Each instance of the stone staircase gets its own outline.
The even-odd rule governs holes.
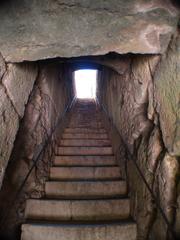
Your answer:
[[[127,196],[127,189],[126,182],[121,179],[119,167],[116,162],[108,135],[102,124],[100,114],[96,108],[95,102],[82,100],[84,101],[77,101],[72,110],[71,118],[68,126],[64,131],[57,154],[54,159],[54,163],[50,170],[50,177],[45,186],[45,191],[46,195],[44,199],[29,199],[26,204],[25,215],[27,223],[22,225],[22,240],[136,240],[136,225],[130,217],[130,202]]]

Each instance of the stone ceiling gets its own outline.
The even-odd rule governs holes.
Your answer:
[[[173,33],[175,32],[178,20],[178,10],[171,4],[169,0],[125,0],[36,0],[8,0],[0,2],[0,51],[6,61],[11,62],[20,62],[26,60],[34,60],[58,57],[72,57],[92,55],[101,55],[110,52],[114,52],[122,54],[128,53],[153,54],[163,53],[166,49]]]

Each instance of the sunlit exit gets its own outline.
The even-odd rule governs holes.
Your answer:
[[[97,70],[83,69],[84,70],[79,70],[75,71],[75,76],[74,74],[75,79],[75,83],[76,93],[77,98],[95,98],[96,96],[96,86],[97,74]]]

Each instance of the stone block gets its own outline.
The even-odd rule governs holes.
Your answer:
[[[33,85],[37,77],[37,71],[38,73],[37,65],[28,63],[27,64],[23,63],[19,64],[8,64],[7,72],[6,73],[3,79],[3,83],[6,88],[7,92],[8,95],[12,102],[14,106],[14,107],[21,118],[23,117],[24,113],[25,106],[28,100],[29,94],[30,94],[33,87]]]
[[[162,132],[163,138],[164,143],[170,154],[173,155],[180,156],[180,63],[180,36],[176,36],[171,43],[167,53],[162,58],[154,77],[154,83],[156,108],[159,114],[160,123]]]
[[[120,172],[119,167],[111,167],[107,166],[109,167],[52,167],[50,170],[50,178],[53,179],[76,179],[109,179],[120,178]]]
[[[0,188],[1,186],[4,175],[8,162],[13,146],[15,138],[19,125],[19,119],[17,114],[12,105],[10,100],[7,95],[5,91],[5,89],[1,84],[0,87],[0,100],[1,98],[0,105]]]
[[[165,52],[171,37],[177,25],[178,19],[178,12],[169,1],[160,0],[148,1],[140,1],[132,0],[125,1],[121,0],[99,1],[86,1],[80,0],[76,1],[72,0],[67,1],[57,0],[49,3],[49,0],[30,1],[24,0],[20,2],[3,3],[0,9],[1,22],[0,31],[0,50],[7,61],[18,62],[25,60],[34,60],[59,57],[70,57],[90,55],[102,55],[111,52],[116,52],[121,54],[130,53],[148,53],[153,54]]]

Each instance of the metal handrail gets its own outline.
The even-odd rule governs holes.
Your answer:
[[[177,237],[175,232],[172,226],[163,210],[163,209],[160,204],[158,200],[153,191],[149,185],[145,177],[136,161],[136,158],[132,154],[129,149],[127,145],[123,139],[123,138],[115,126],[112,119],[109,115],[104,105],[99,103],[99,101],[98,100],[99,105],[101,105],[103,110],[107,116],[114,128],[116,129],[119,136],[122,142],[126,152],[129,156],[130,160],[131,159],[135,166],[139,174],[147,188],[151,195],[154,201],[165,222],[167,226],[167,230],[171,233],[172,238],[175,240],[177,240]],[[119,150],[121,146],[120,145],[117,151]]]
[[[48,136],[41,148],[38,148],[34,155],[32,159],[33,164],[32,165],[25,177],[23,181],[19,187],[12,201],[11,200],[11,204],[7,211],[5,212],[6,214],[2,217],[0,227],[1,230],[3,228],[7,218],[8,217],[10,212],[14,206],[15,203],[17,199],[20,195],[28,179],[32,172],[32,171],[35,167],[40,159],[41,154],[42,154],[52,139],[52,137],[60,123],[62,122],[67,112],[71,109],[73,104],[74,104],[75,99],[74,97],[70,104],[69,103],[63,112],[63,114],[59,118],[56,124],[49,135]]]

